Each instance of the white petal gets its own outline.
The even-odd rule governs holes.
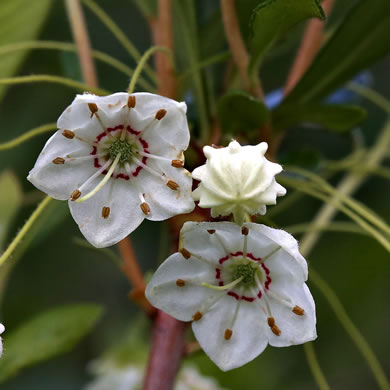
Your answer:
[[[202,282],[215,284],[215,268],[204,262],[193,257],[186,259],[179,253],[175,253],[168,258],[157,270],[148,285],[145,294],[152,305],[162,310],[176,318],[183,321],[190,321],[195,313],[201,309],[199,308],[220,293],[201,285]],[[184,280],[185,284],[182,288],[176,285],[177,279]]]
[[[67,161],[63,164],[54,164],[53,160],[58,157],[64,157],[69,154],[72,156],[87,156],[91,153],[92,149],[89,145],[75,139],[70,140],[61,135],[61,131],[57,131],[46,143],[27,179],[39,189],[55,199],[64,200],[68,199],[73,191],[93,174],[96,170],[93,165],[93,160],[71,161]]]
[[[146,218],[154,221],[164,220],[178,214],[190,213],[194,208],[195,204],[191,195],[192,179],[189,173],[184,169],[171,167],[170,162],[156,160],[149,158],[146,164],[157,172],[165,174],[166,179],[157,177],[143,169],[140,174],[138,180],[146,201],[150,207],[151,212]],[[173,190],[167,186],[167,179],[172,180],[179,185],[178,190]]]
[[[234,223],[226,222],[218,222],[214,223],[202,222],[186,222],[181,231],[180,242],[180,246],[186,249],[191,253],[197,254],[213,262],[217,265],[219,260],[229,254],[242,250],[243,242],[240,227]],[[208,231],[216,230],[216,232],[211,235]]]
[[[306,261],[300,253],[299,254],[298,244],[294,237],[285,231],[268,227],[264,225],[252,223],[245,223],[244,226],[255,233],[249,235],[248,242],[248,248],[254,251],[258,250],[258,253],[261,253],[260,257],[263,257],[273,249],[275,248],[275,244],[280,247],[291,256],[285,261],[293,262],[297,262],[302,270],[304,280],[307,280],[308,270]]]
[[[294,314],[291,309],[284,305],[274,298],[269,298],[272,314],[278,327],[281,331],[281,336],[275,336],[269,328],[268,332],[269,342],[271,346],[281,347],[299,344],[314,340],[317,336],[316,331],[316,321],[315,306],[313,298],[306,284],[304,283],[299,284],[295,282],[286,283],[273,280],[270,286],[271,291],[281,292],[292,300],[293,304],[298,306],[304,309],[305,315],[301,316]]]
[[[267,345],[267,337],[266,320],[265,315],[259,306],[254,302],[250,302],[240,301],[240,305],[233,328],[231,322],[236,308],[237,302],[232,296],[225,295],[198,321],[193,321],[192,326],[195,336],[202,348],[210,358],[221,370],[226,371],[242,366],[255,358],[264,350]],[[230,340],[225,340],[224,335],[226,329],[232,328],[233,332]]]
[[[93,245],[98,248],[110,246],[115,244],[135,230],[143,220],[145,216],[140,207],[140,200],[136,187],[130,182],[134,179],[127,180],[119,179],[110,179],[106,185],[91,198],[81,203],[77,203],[73,201],[69,201],[70,210],[72,215],[86,239]],[[85,195],[102,180],[103,174],[91,182],[81,196]],[[102,207],[110,207],[110,213],[107,219],[102,218]]]

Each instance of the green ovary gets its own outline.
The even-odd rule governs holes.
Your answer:
[[[249,263],[245,264],[238,264],[234,266],[232,272],[232,276],[233,280],[235,280],[241,277],[243,278],[239,284],[248,287],[256,284],[255,277],[256,271],[259,271],[257,266],[253,266]]]
[[[114,160],[120,152],[121,155],[119,161],[119,162],[123,164],[131,161],[132,157],[137,151],[137,149],[135,145],[130,144],[125,140],[120,140],[118,139],[113,142],[110,146],[108,150],[110,158]]]

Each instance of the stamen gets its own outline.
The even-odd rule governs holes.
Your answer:
[[[226,285],[220,286],[215,286],[208,283],[203,282],[202,285],[202,286],[213,289],[218,291],[222,291],[233,288],[235,286],[243,280],[244,276],[242,276],[237,279],[233,281]]]
[[[99,154],[90,155],[92,154],[85,156],[78,156],[72,157],[74,156],[67,155],[66,161],[80,161],[93,159],[102,157],[106,156],[106,153],[97,153]]]
[[[172,166],[176,168],[183,168],[184,166],[184,162],[181,160],[172,160],[171,163]]]
[[[77,200],[77,203],[80,203],[90,198],[98,192],[107,182],[111,177],[118,163],[122,153],[118,153],[108,172],[99,184],[93,190],[83,197]]]
[[[160,178],[161,179],[165,181],[165,180],[162,175],[142,162],[142,161],[138,159],[134,156],[132,156],[133,161],[138,165],[145,169],[147,171],[155,176]]]
[[[183,256],[185,259],[189,259],[191,257],[191,253],[186,249],[185,248],[181,248],[179,251]]]
[[[249,229],[247,227],[243,226],[241,230],[241,233],[246,236],[248,235],[249,231]]]
[[[283,247],[279,246],[276,248],[264,257],[263,257],[261,261],[262,263],[268,259],[272,256],[282,248]]]
[[[95,113],[96,115],[97,110],[98,112],[98,107],[96,103],[88,103],[88,106],[91,112],[91,117],[90,115],[91,119]]]
[[[127,106],[130,108],[134,108],[136,104],[136,97],[134,95],[130,95],[128,98]]]
[[[208,233],[212,235],[213,234],[217,231],[214,229],[210,229],[206,231],[208,232]]]
[[[168,180],[167,185],[171,190],[178,190],[179,186],[176,182],[172,180]]]
[[[176,281],[176,285],[179,287],[184,287],[185,285],[185,281],[181,279],[177,279]]]
[[[293,311],[292,309],[293,313],[299,316],[303,316],[305,313],[304,309],[296,305],[293,309]]]
[[[268,324],[272,331],[275,335],[279,336],[281,335],[281,331],[277,326],[273,317],[269,317],[267,320]]]
[[[75,135],[75,133],[73,131],[69,130],[63,130],[62,135],[67,138],[69,139],[73,139]]]
[[[261,293],[261,295],[257,295],[257,291],[253,291],[254,296],[258,296],[257,303],[258,301],[260,305],[263,310],[266,314],[266,315],[271,316],[271,311],[267,296],[265,290],[262,285],[256,273],[255,274],[255,280],[257,287]],[[260,300],[261,299],[263,299],[265,304],[265,308],[261,305]]]
[[[199,312],[196,312],[193,316],[193,320],[196,321],[200,320],[203,316],[203,314],[202,313],[198,311]]]
[[[141,203],[140,207],[143,213],[146,215],[150,214],[150,210],[151,211],[149,206],[146,202],[142,202],[144,203]]]
[[[52,162],[57,165],[64,164],[65,160],[64,158],[58,157],[56,158],[55,158]]]
[[[243,254],[243,258],[244,256],[246,259],[247,254],[247,250],[248,236],[249,231],[248,228],[244,227],[242,227],[242,233],[244,236],[243,251],[242,249]],[[245,228],[246,230],[243,229]]]
[[[223,239],[218,232],[215,232],[215,236],[218,241],[223,249],[225,253],[228,257],[230,259],[231,259],[231,255],[230,252],[226,246]]]
[[[108,169],[112,162],[113,161],[109,160],[101,167],[90,177],[79,187],[80,192],[83,188],[84,188],[93,180],[97,177],[101,175],[106,169]]]
[[[75,139],[76,139],[87,144],[91,146],[100,147],[102,147],[102,145],[96,142],[90,141],[80,137],[77,135],[75,135]]]
[[[167,161],[171,162],[171,160],[167,158],[152,154],[142,151],[138,151],[137,154],[143,156],[154,159],[158,160]]]
[[[231,329],[226,329],[224,335],[225,340],[230,340],[232,336],[233,332]]]
[[[159,109],[155,115],[155,117],[157,120],[161,120],[166,114],[168,112],[164,109],[160,109],[160,111]]]
[[[110,213],[110,207],[106,207],[106,206],[102,208],[102,216],[105,220],[106,219],[109,217]]]
[[[72,201],[74,201],[78,199],[80,197],[81,193],[80,191],[76,189],[76,190],[73,191],[70,197]]]

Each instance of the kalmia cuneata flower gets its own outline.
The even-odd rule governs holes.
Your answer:
[[[3,351],[2,338],[0,336],[0,358],[2,355]],[[0,335],[5,331],[5,329],[4,325],[0,323]]]
[[[147,286],[146,295],[150,302],[156,307],[183,321],[193,321],[192,326],[195,336],[203,349],[214,362],[224,371],[244,365],[259,355],[268,344],[278,347],[304,343],[316,338],[316,322],[314,301],[306,284],[307,276],[307,263],[298,250],[297,242],[289,233],[253,223],[245,223],[241,226],[230,222],[208,223],[186,222],[181,232],[179,252],[172,255],[160,266]]]
[[[47,142],[28,178],[35,186],[55,199],[64,200],[69,199],[70,210],[81,231],[90,243],[97,247],[105,247],[115,244],[136,229],[145,218],[155,221],[163,220],[178,214],[190,212],[194,207],[191,192],[192,179],[188,171],[183,168],[184,162],[183,152],[189,145],[189,132],[186,117],[186,105],[164,97],[147,93],[117,93],[103,98],[89,94],[79,95],[60,117],[57,124],[59,129]]]
[[[193,198],[199,201],[199,206],[203,208],[211,208],[211,217],[233,215],[236,222],[240,224],[244,222],[246,215],[266,214],[266,205],[276,204],[276,197],[286,195],[286,189],[277,183],[274,176],[282,171],[282,167],[278,164],[268,161],[264,156],[268,147],[267,143],[263,142],[255,146],[242,146],[236,141],[231,141],[227,148],[214,148],[206,145],[203,150],[207,159],[206,164],[195,169],[192,173],[193,178],[202,181],[193,193]]]

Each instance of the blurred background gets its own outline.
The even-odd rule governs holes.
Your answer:
[[[21,244],[7,282],[3,281],[0,321],[5,324],[5,352],[7,347],[7,334],[32,317],[50,308],[69,303],[96,303],[104,307],[103,315],[92,330],[73,350],[53,359],[27,368],[0,385],[3,390],[81,389],[92,377],[86,366],[114,344],[120,342],[129,329],[140,327],[146,352],[150,328],[147,322],[140,324],[141,310],[127,298],[131,285],[107,253],[87,247],[76,225],[70,216],[66,202],[55,201],[45,213],[34,233]],[[390,261],[388,252],[368,235],[335,232],[324,234],[308,260],[336,293],[351,318],[372,348],[385,371],[390,376],[390,310],[389,299]],[[223,374],[202,352],[190,358],[203,374],[215,377],[224,388],[233,390],[250,389],[317,389],[301,345],[288,348],[268,348],[249,365]],[[320,365],[332,389],[377,389],[377,385],[367,364],[331,309],[327,300],[309,279],[309,286],[317,304],[318,338],[314,344]],[[0,143],[14,138],[35,127],[56,121],[61,112],[73,101],[76,91],[66,86],[47,83],[33,83],[10,86],[0,90]],[[302,126],[292,129],[284,139],[277,157],[283,163],[293,163],[312,168],[324,161],[340,159],[351,153],[357,137],[369,146],[373,143],[386,118],[385,113],[364,99],[359,102],[368,112],[367,118],[355,132],[341,134]],[[43,197],[25,178],[49,135],[43,134],[13,149],[0,152],[0,175],[8,176],[0,188],[1,250],[5,248]],[[17,1],[0,2],[0,45],[18,41],[43,40],[73,42],[64,2],[60,0]],[[53,50],[25,50],[11,71],[6,66],[13,53],[0,53],[0,76],[51,74],[82,81],[78,59],[76,53]],[[145,222],[130,236],[144,272],[150,272],[170,253],[169,234],[167,224]],[[97,0],[98,4],[106,11],[141,52],[145,51],[152,43],[147,20],[132,0]],[[195,3],[198,23],[197,45],[200,59],[226,49],[218,0],[199,0]],[[284,83],[301,38],[304,24],[300,24],[279,43],[264,64],[261,76],[266,94],[281,87]],[[89,9],[83,8],[93,48],[107,53],[131,67],[136,63]],[[390,213],[390,180],[371,176],[354,196],[389,222]],[[322,202],[303,196],[297,203],[272,218],[274,223],[284,226],[310,222]],[[110,91],[122,91],[127,88],[129,77],[107,65],[97,61],[99,85]],[[390,98],[389,70],[390,61],[387,57],[367,70],[372,88]],[[188,103],[190,124],[195,134],[199,125],[197,109],[191,82],[183,84],[180,98]],[[328,24],[328,32],[332,30],[354,2],[338,1]],[[209,86],[217,96],[222,92],[218,76],[221,65],[214,65],[203,74],[205,84],[214,76]],[[243,11],[243,21],[256,2],[248,1]],[[179,70],[184,70],[185,48],[178,58]],[[147,353],[130,353],[140,365]],[[17,3],[24,3],[28,12],[17,14]],[[188,170],[194,169],[195,163],[188,151]],[[37,24],[27,33],[23,33],[24,24]],[[244,33],[248,34],[249,17],[242,23]],[[175,15],[176,34],[180,35],[180,23]],[[343,175],[336,174],[331,181],[335,185]],[[175,48],[180,52],[182,43],[178,37]],[[15,209],[12,216],[7,215],[11,205]],[[229,134],[220,142],[225,146]],[[346,220],[339,215],[337,220]]]

